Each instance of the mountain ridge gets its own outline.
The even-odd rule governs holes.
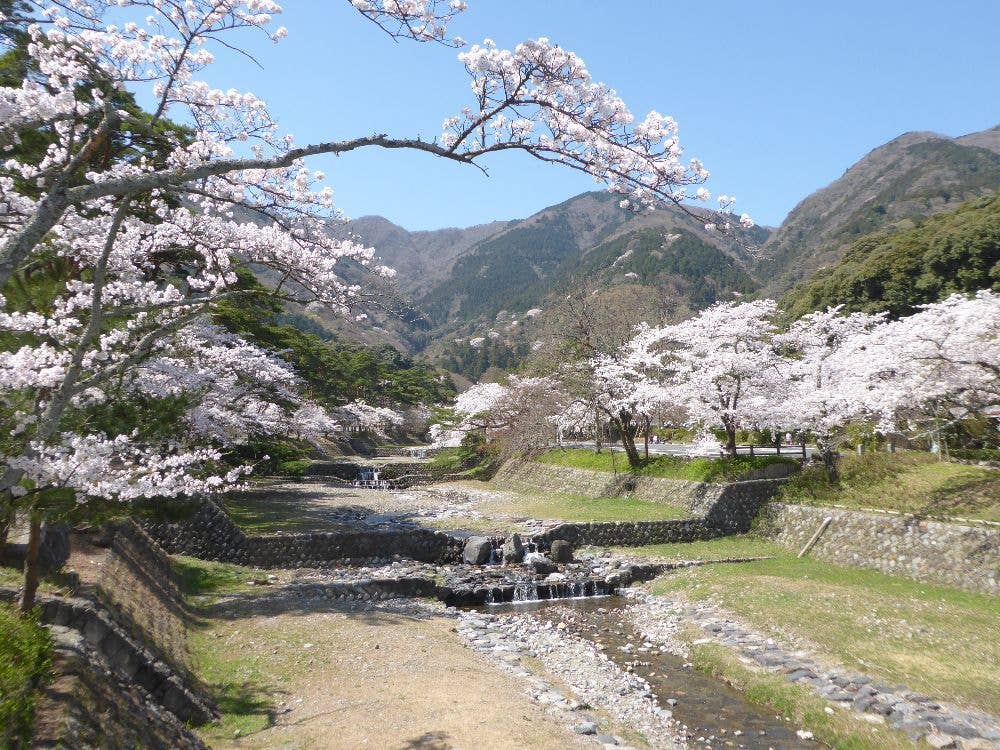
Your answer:
[[[778,228],[760,227],[742,235],[742,241],[704,228],[712,213],[694,206],[687,212],[674,207],[638,214],[620,208],[617,196],[607,192],[586,192],[537,211],[524,219],[411,232],[376,214],[357,218],[338,230],[374,247],[382,262],[398,270],[394,291],[384,293],[397,307],[407,309],[406,322],[382,315],[373,329],[357,334],[369,339],[388,338],[394,345],[440,358],[458,346],[465,353],[449,360],[478,361],[473,370],[496,364],[490,357],[464,350],[481,338],[507,366],[530,348],[533,324],[523,314],[533,308],[543,308],[584,285],[609,287],[627,285],[641,295],[669,297],[667,308],[686,314],[734,294],[760,294],[777,298],[821,269],[835,265],[858,240],[873,233],[889,234],[913,228],[914,223],[1000,189],[1000,126],[955,138],[928,131],[907,132],[869,151],[839,177],[798,202]],[[758,245],[756,254],[747,253],[747,242]]]
[[[818,269],[839,261],[851,242],[873,231],[889,229],[895,224],[908,229],[907,220],[927,216],[955,208],[964,201],[986,195],[1000,185],[1000,127],[955,138],[924,131],[905,133],[873,149],[846,170],[841,177],[809,195],[796,205],[762,248],[763,260],[756,270],[770,280],[764,286],[765,293],[776,296],[808,277]],[[995,149],[983,147],[979,143],[995,145]]]

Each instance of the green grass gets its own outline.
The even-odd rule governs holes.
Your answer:
[[[340,530],[342,526],[327,516],[322,508],[312,507],[301,498],[284,491],[261,488],[242,493],[234,493],[221,499],[221,503],[233,521],[248,534],[253,535],[272,534],[277,532],[290,533]]]
[[[50,670],[53,650],[51,638],[47,630],[39,625],[34,615],[20,617],[12,606],[4,604],[0,606],[0,747],[27,747],[30,743],[38,689],[47,681]]]
[[[637,555],[674,560],[718,560],[730,558],[742,558],[772,556],[788,556],[788,550],[780,545],[752,535],[734,535],[703,541],[652,545],[635,548],[615,548],[614,551],[633,556]]]
[[[275,718],[275,705],[273,691],[259,668],[259,660],[245,654],[240,650],[227,648],[225,642],[219,639],[213,631],[197,631],[188,640],[198,676],[208,688],[220,712],[219,722],[202,727],[201,731],[209,740],[249,735],[271,726]]]
[[[790,683],[780,677],[751,669],[741,663],[732,651],[719,644],[700,644],[691,647],[691,659],[695,669],[723,680],[740,691],[749,702],[774,711],[778,714],[813,732],[815,739],[827,746],[839,750],[908,750],[914,746],[904,735],[885,726],[868,723],[850,711],[838,710],[831,714],[826,711],[828,703],[807,687]]]
[[[851,453],[841,458],[841,482],[839,487],[830,485],[821,467],[809,467],[782,487],[775,499],[782,502],[807,505],[825,505],[834,504],[890,510],[928,517],[966,517],[1000,522],[1000,470],[938,460],[933,454],[907,451],[894,453],[870,453],[860,456]]]
[[[79,580],[75,572],[67,571],[47,571],[40,574],[38,589],[39,593],[59,593],[64,595],[72,593],[79,584]],[[22,567],[18,566],[0,565],[0,587],[12,589],[20,589],[23,584],[24,573]]]
[[[462,459],[463,449],[458,447],[452,448],[445,448],[432,455],[430,459],[430,464],[435,467],[448,471],[459,472],[464,468]]]
[[[176,555],[172,557],[174,569],[180,574],[182,591],[188,596],[206,596],[242,593],[252,589],[251,581],[259,581],[266,578],[266,574],[254,569],[233,564],[201,560],[191,557]]]
[[[11,566],[0,566],[0,586],[7,588],[19,588],[23,582],[23,572],[20,568],[16,568]]]
[[[997,624],[1000,620],[1000,598],[917,582],[872,571],[844,568],[787,553],[779,558],[749,563],[704,566],[677,571],[657,579],[652,586],[655,592],[677,594],[694,599],[712,599],[765,632],[787,642],[801,643],[816,651],[821,659],[827,657],[891,683],[901,683],[913,690],[994,713],[1000,713],[1000,640],[997,636]]]
[[[494,507],[497,512],[536,519],[603,522],[624,521],[651,521],[690,518],[692,514],[686,509],[666,504],[639,500],[626,497],[600,498],[595,499],[572,494],[550,494],[504,493],[512,498]]]
[[[657,456],[646,461],[630,473],[640,476],[707,482],[721,482],[734,480],[750,472],[775,463],[798,464],[795,459],[779,456],[763,456],[755,457],[745,456],[718,458],[688,458],[676,456]],[[630,472],[624,453],[607,451],[598,454],[586,449],[554,449],[539,455],[535,460],[546,464],[601,471]]]

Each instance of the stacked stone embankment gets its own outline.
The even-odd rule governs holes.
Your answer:
[[[700,519],[624,522],[589,522],[560,524],[532,537],[532,541],[544,547],[557,540],[568,541],[573,547],[586,546],[638,546],[678,542],[688,542],[705,540],[721,536],[724,532]]]
[[[185,607],[179,579],[167,555],[144,530],[131,521],[116,525],[107,532],[110,542],[109,547],[100,567],[100,574],[92,586],[87,587],[87,591],[130,636],[140,642],[178,670],[188,672],[191,666],[187,643],[189,617]]]
[[[967,525],[887,513],[773,503],[769,505],[759,525],[761,532],[792,549],[802,549],[827,517],[833,519],[808,553],[812,556],[838,564],[866,568],[930,583],[938,583],[991,594],[1000,594],[1000,527],[985,525]]]
[[[692,515],[688,520],[639,523],[633,525],[613,524],[574,524],[581,527],[579,533],[595,538],[601,534],[614,541],[605,542],[581,542],[596,544],[640,544],[707,539],[726,533],[746,532],[760,508],[771,499],[790,473],[797,469],[793,463],[774,463],[737,481],[726,483],[699,482],[588,470],[530,462],[509,461],[501,467],[493,481],[500,487],[523,491],[582,495],[595,498],[627,496],[640,500],[667,504],[686,509]]]
[[[145,529],[168,553],[190,555],[200,559],[220,561],[261,568],[326,567],[375,559],[398,557],[427,562],[450,562],[460,559],[462,541],[448,534],[424,528],[380,529],[250,536],[244,533],[219,506],[206,499],[189,518],[177,523],[149,523]]]
[[[186,725],[209,722],[217,716],[215,705],[200,681],[192,674],[186,645],[187,615],[178,580],[165,553],[139,528],[128,522],[109,528],[103,536],[106,549],[94,546],[92,537],[74,536],[74,544],[83,544],[100,562],[96,575],[87,575],[70,597],[43,593],[38,596],[39,620],[51,628],[56,646],[53,683],[42,694],[36,733],[36,747],[158,747],[200,748],[204,746]],[[18,593],[12,589],[0,589],[0,599],[13,601]]]
[[[121,678],[79,631],[61,626],[50,626],[55,646],[51,679],[39,696],[32,742],[32,748],[58,748],[62,750],[90,750],[94,748],[172,748],[178,750],[206,750],[206,746],[186,723],[151,697],[150,693],[138,684]]]
[[[182,721],[198,724],[213,720],[216,714],[214,706],[188,674],[183,673],[161,659],[142,642],[132,637],[116,618],[97,602],[83,597],[62,597],[44,594],[37,597],[41,623],[78,632],[90,652],[100,656],[106,670],[122,682],[142,688],[151,699]],[[13,602],[16,592],[4,589],[0,593],[0,598]]]

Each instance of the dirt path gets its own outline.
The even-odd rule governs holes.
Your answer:
[[[388,750],[440,750],[469,747],[555,749],[588,747],[583,740],[528,700],[523,682],[496,669],[483,657],[464,647],[454,629],[455,621],[422,604],[347,604],[324,605],[324,611],[289,612],[228,621],[215,621],[208,637],[237,674],[254,675],[271,687],[279,710],[275,725],[244,737],[235,738],[209,734],[206,738],[213,748],[384,748]]]

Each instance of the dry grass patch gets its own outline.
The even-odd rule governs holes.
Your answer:
[[[556,723],[528,699],[521,684],[460,643],[451,618],[388,604],[333,604],[325,611],[301,611],[229,621],[213,621],[195,637],[193,647],[201,677],[218,691],[224,716],[220,725],[203,729],[205,740],[215,748],[254,748],[299,747],[347,748],[468,747],[560,749],[585,747],[584,741]]]

